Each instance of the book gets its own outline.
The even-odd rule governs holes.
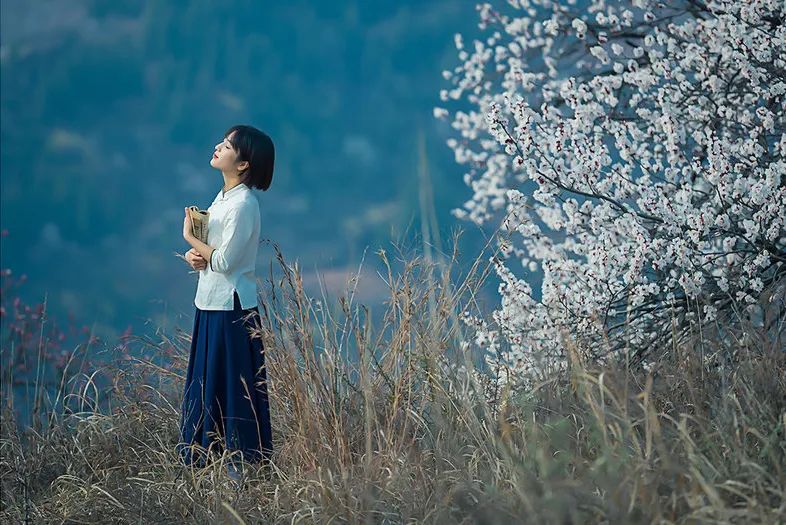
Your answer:
[[[208,236],[209,211],[205,210],[201,210],[196,206],[188,206],[188,211],[190,219],[191,219],[192,231],[197,238],[203,243],[207,244]],[[175,256],[187,262],[188,262],[184,255],[174,251]],[[188,273],[199,273],[196,271],[191,271]]]
[[[207,245],[208,235],[209,211],[205,210],[201,210],[196,206],[193,205],[188,207],[189,214],[191,219],[192,229],[194,236]]]

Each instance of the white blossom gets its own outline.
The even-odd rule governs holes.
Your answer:
[[[438,107],[434,107],[433,110],[433,114],[435,118],[442,119],[448,116],[449,114],[448,110],[444,108]]]
[[[598,343],[644,349],[674,322],[692,319],[687,300],[700,302],[704,320],[715,320],[733,301],[752,305],[767,286],[786,275],[786,77],[786,8],[780,0],[713,0],[709,2],[633,0],[628,7],[613,8],[601,0],[567,6],[547,0],[530,0],[512,15],[502,14],[488,4],[481,4],[479,27],[491,35],[466,46],[458,34],[455,41],[460,64],[447,78],[451,85],[439,93],[442,102],[456,105],[455,110],[433,110],[439,119],[452,115],[452,125],[459,137],[447,140],[458,164],[469,166],[464,178],[473,195],[452,214],[480,225],[499,220],[510,239],[492,263],[500,282],[500,306],[493,314],[495,326],[477,325],[476,345],[506,349],[507,366],[513,374],[564,364],[563,330]],[[537,294],[523,278],[539,269],[544,276]]]

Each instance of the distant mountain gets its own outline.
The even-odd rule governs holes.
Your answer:
[[[156,325],[174,324],[190,329],[196,278],[172,252],[189,248],[180,235],[184,205],[208,205],[222,185],[222,176],[208,165],[213,146],[232,123],[249,123],[268,131],[278,148],[272,189],[259,193],[264,238],[280,244],[286,257],[299,260],[317,292],[315,269],[329,273],[338,284],[345,272],[356,270],[365,246],[374,248],[401,234],[413,238],[418,234],[417,134],[424,131],[438,217],[445,238],[458,224],[448,213],[470,194],[461,181],[463,172],[444,143],[451,130],[430,116],[442,83],[441,71],[456,64],[453,34],[471,32],[476,22],[474,2],[437,1],[361,2],[239,2],[220,4],[197,1],[96,2],[92,1],[25,2],[6,0],[2,3],[0,55],[1,224],[10,234],[1,239],[0,266],[28,274],[27,301],[42,301],[46,292],[52,315],[68,312],[110,337],[130,325],[140,331],[149,319]],[[274,256],[268,244],[260,252],[259,275],[263,281]],[[466,238],[467,256],[473,256],[481,235],[470,233]],[[369,287],[366,300],[377,303],[384,289]],[[131,224],[128,208],[147,217],[139,224]],[[369,248],[366,265],[372,275],[376,257]]]

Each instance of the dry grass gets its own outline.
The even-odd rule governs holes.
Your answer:
[[[463,329],[455,322],[459,304],[471,304],[473,274],[459,286],[451,286],[448,269],[443,280],[419,258],[408,260],[402,273],[383,275],[391,292],[384,324],[373,328],[363,307],[354,304],[352,289],[333,306],[306,297],[298,270],[278,255],[283,277],[268,280],[260,305],[272,411],[275,452],[272,469],[251,471],[242,490],[234,488],[220,463],[202,470],[182,468],[175,456],[183,372],[188,354],[188,338],[141,341],[152,356],[114,362],[100,369],[104,384],[85,374],[68,383],[68,408],[50,414],[53,423],[43,429],[18,429],[9,410],[3,409],[0,471],[3,523],[325,523],[777,523],[786,521],[786,432],[786,353],[765,338],[736,342],[731,355],[705,331],[700,338],[705,352],[693,351],[696,339],[675,343],[650,372],[612,365],[599,368],[586,362],[580,345],[571,347],[569,371],[549,378],[530,391],[493,390],[458,348]],[[167,367],[156,363],[154,356],[164,346],[175,349]],[[731,357],[721,365],[705,357],[714,348]]]

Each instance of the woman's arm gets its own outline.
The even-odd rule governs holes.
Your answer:
[[[184,238],[207,262],[212,271],[220,273],[228,273],[234,269],[240,260],[246,247],[251,240],[253,229],[249,208],[247,207],[233,209],[229,211],[224,219],[225,223],[223,229],[221,245],[215,249],[201,241],[193,235],[189,224],[184,224]]]
[[[208,253],[207,261],[212,271],[220,273],[229,273],[237,267],[243,256],[247,252],[253,231],[252,207],[243,204],[243,207],[231,209],[224,218],[224,226],[220,246]]]
[[[210,258],[214,249],[210,246],[202,242],[192,234],[186,240],[206,261],[210,261]]]

